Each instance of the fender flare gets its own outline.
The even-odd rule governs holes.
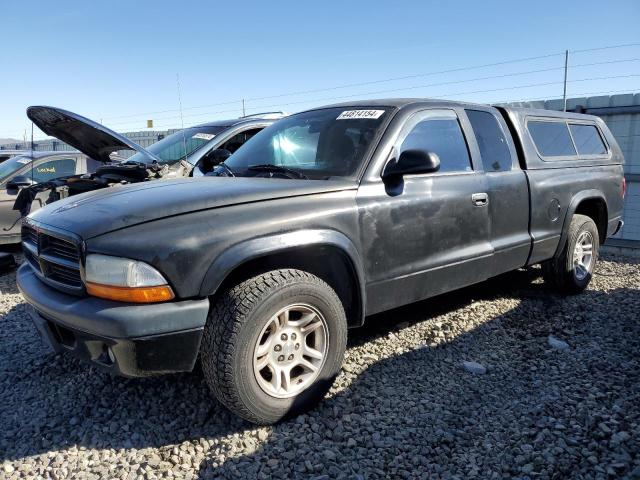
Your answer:
[[[600,190],[594,189],[580,191],[572,197],[564,217],[561,232],[561,236],[554,257],[557,257],[562,251],[567,241],[568,230],[572,218],[576,211],[578,206],[582,201],[594,199],[602,200],[607,205],[605,195]]]
[[[266,256],[270,254],[281,253],[301,247],[320,246],[331,246],[340,249],[346,256],[350,263],[358,283],[358,309],[361,318],[356,319],[358,326],[363,323],[365,311],[366,299],[364,272],[360,259],[360,254],[351,240],[343,234],[335,230],[313,229],[307,229],[246,240],[234,245],[215,258],[205,275],[200,288],[200,297],[208,297],[217,291],[227,277],[237,268],[246,262]]]

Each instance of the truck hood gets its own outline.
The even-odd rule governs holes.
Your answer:
[[[27,217],[37,222],[74,233],[85,239],[138,224],[176,215],[203,210],[245,203],[272,200],[281,198],[356,189],[357,183],[346,180],[305,180],[289,179],[229,177],[204,177],[172,180],[164,180],[119,186],[73,196],[48,205]]]
[[[58,108],[46,106],[32,106],[27,108],[27,116],[41,130],[48,135],[59,139],[92,158],[99,161],[106,162],[110,161],[109,154],[121,150],[132,150],[143,153],[153,159],[157,159],[154,155],[136,143],[121,135],[91,120],[77,114]]]

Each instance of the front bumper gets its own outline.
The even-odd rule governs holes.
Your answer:
[[[196,360],[209,309],[209,299],[191,300],[154,304],[128,304],[90,297],[78,297],[62,293],[46,285],[37,278],[29,265],[23,264],[17,272],[17,284],[26,301],[33,306],[31,316],[43,340],[55,351],[68,351],[104,370],[125,376],[135,377],[192,370]]]

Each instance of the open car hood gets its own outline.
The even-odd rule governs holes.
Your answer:
[[[77,114],[59,108],[44,106],[32,106],[27,108],[27,116],[41,130],[48,135],[58,138],[93,159],[104,162],[109,162],[111,153],[121,150],[133,150],[143,153],[153,159],[157,159],[154,155],[136,143],[117,133],[91,120]]]

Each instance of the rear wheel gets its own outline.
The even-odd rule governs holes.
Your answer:
[[[583,291],[589,284],[598,258],[599,248],[599,235],[597,227],[591,218],[583,215],[575,214],[572,219],[569,228],[566,245],[558,257],[543,264],[543,273],[545,281],[563,293],[574,294]]]
[[[347,325],[343,307],[335,292],[324,282],[311,274],[297,270],[276,270],[252,278],[239,284],[222,294],[212,309],[204,333],[202,348],[202,368],[207,383],[219,401],[236,414],[254,423],[269,424],[300,413],[312,407],[324,397],[340,370],[346,346]]]

